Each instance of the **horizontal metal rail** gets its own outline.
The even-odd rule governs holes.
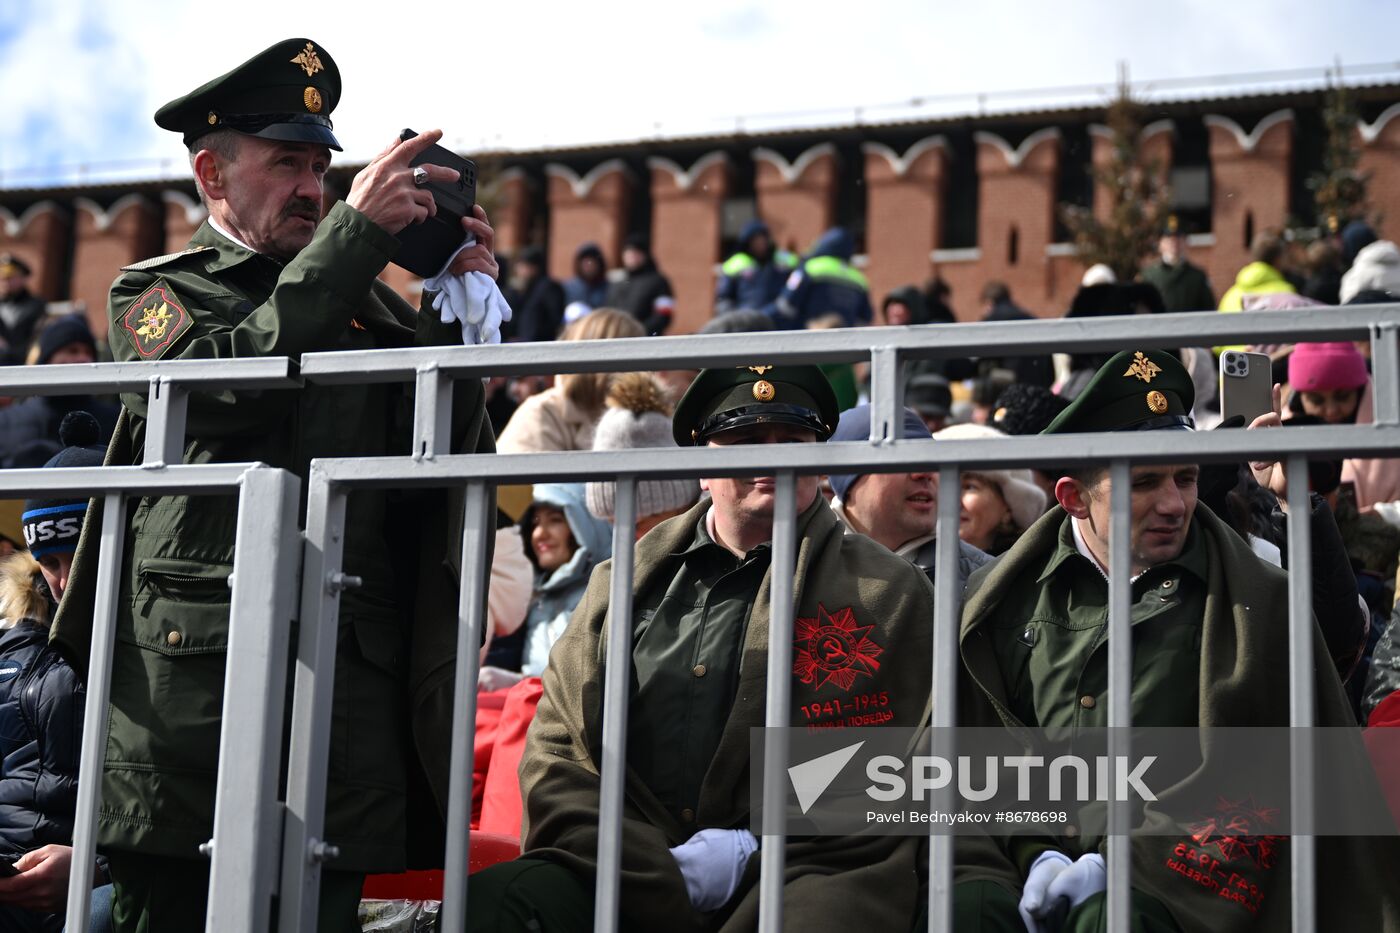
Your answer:
[[[440,456],[430,461],[398,457],[315,460],[330,482],[365,487],[436,487],[476,478],[515,483],[544,481],[579,482],[633,473],[644,479],[747,476],[791,470],[799,474],[897,472],[918,471],[945,460],[958,463],[963,469],[1036,467],[1076,469],[1127,457],[1136,464],[1281,459],[1292,452],[1317,459],[1400,456],[1400,427],[1368,425],[1201,432],[1170,431],[1010,437],[969,440],[904,440],[875,445],[859,442],[823,444],[818,459],[804,445],[760,445],[717,448],[651,449],[523,454],[477,454]]]
[[[0,499],[32,498],[57,494],[96,496],[109,494],[142,495],[214,494],[231,492],[238,486],[244,473],[250,469],[267,467],[260,463],[227,463],[150,467],[128,466],[0,470]]]
[[[1400,304],[1237,313],[1192,313],[909,326],[763,333],[758,347],[753,334],[690,335],[591,341],[561,341],[477,347],[434,347],[314,353],[303,356],[301,370],[304,380],[321,384],[413,381],[421,367],[432,365],[453,377],[626,371],[630,369],[660,370],[753,365],[754,361],[824,363],[853,362],[869,359],[873,347],[896,347],[902,360],[959,356],[1008,356],[1068,352],[1115,352],[1127,348],[1214,346],[1232,343],[1364,340],[1378,321],[1400,319]]]
[[[153,378],[162,377],[191,390],[235,390],[293,388],[300,386],[296,363],[286,357],[184,360],[0,367],[0,396],[56,396],[82,394],[144,393]]]

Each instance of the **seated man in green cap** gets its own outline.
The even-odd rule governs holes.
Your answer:
[[[347,198],[322,215],[323,183],[337,141],[329,119],[341,96],[340,72],[330,54],[306,38],[286,39],[157,111],[156,123],[182,135],[208,217],[183,251],[126,266],[110,289],[111,348],[118,361],[291,357],[314,351],[462,344],[462,328],[411,306],[376,278],[399,249],[396,233],[436,211],[431,193],[418,185],[410,159],[442,136],[437,130],[390,146],[357,174]],[[114,913],[117,930],[190,931],[204,928],[209,862],[199,849],[211,836],[221,719],[237,497],[151,496],[132,502],[121,581],[98,837],[115,881]],[[413,770],[446,810],[457,596],[446,558],[452,550],[445,493],[407,497],[367,491],[351,495],[345,520],[344,572],[364,580],[341,599],[325,835],[339,853],[322,874],[322,930],[359,930],[356,914],[363,874],[404,869],[410,830],[432,832],[434,801],[410,820],[406,800]],[[387,385],[307,386],[296,392],[194,392],[189,397],[185,462],[263,461],[307,477],[312,458],[407,454],[411,446],[412,388]],[[53,637],[81,671],[86,670],[98,541],[89,521]],[[459,453],[492,450],[479,380],[457,382],[451,448]],[[147,424],[145,397],[127,394],[107,463],[140,463]],[[496,276],[492,231],[480,209],[463,226],[478,242],[457,256],[450,271]],[[430,165],[426,178],[454,182],[456,171]]]
[[[1248,544],[1197,499],[1198,464],[1135,466],[1131,470],[1132,724],[1136,727],[1288,726],[1287,574],[1256,556]],[[958,711],[961,725],[1035,727],[1067,734],[1107,725],[1110,485],[1107,465],[1061,474],[1053,486],[1058,503],[995,563],[976,572],[969,582],[959,635],[965,682]],[[1290,930],[1290,876],[1286,836],[1272,862],[1241,851],[1216,851],[1187,830],[1159,827],[1132,840],[1132,927],[1136,932]],[[1078,829],[1073,817],[1061,836],[1007,836],[997,848],[959,845],[955,902],[960,929],[1101,932],[1106,921],[1106,837]],[[1174,355],[1156,350],[1117,353],[1098,371],[1079,396],[1042,433],[1192,429],[1193,381]],[[1394,850],[1330,853],[1320,844],[1317,881],[1319,913],[1330,929],[1384,929],[1383,908],[1393,917]],[[1315,671],[1318,725],[1353,725],[1333,666],[1320,663]],[[1230,883],[1223,894],[1174,867],[1206,857],[1207,850]],[[1200,761],[1167,765],[1184,777],[1167,792],[1212,778],[1208,753]],[[1314,635],[1319,658],[1327,657],[1322,636]]]
[[[701,479],[708,494],[692,509],[657,526],[636,544],[632,663],[622,835],[621,928],[647,931],[756,930],[758,844],[749,830],[750,730],[764,725],[775,477]],[[917,568],[860,535],[847,535],[818,492],[815,474],[797,477],[794,670],[791,679],[793,726],[914,726],[923,715],[930,691],[932,586]],[[611,565],[600,565],[544,673],[544,692],[520,767],[525,819],[522,859],[474,874],[468,903],[475,931],[585,931],[591,928],[599,812],[603,669]],[[916,837],[867,836],[794,838],[787,843],[786,922],[795,930],[907,930],[917,912]],[[674,437],[682,446],[817,442],[827,440],[838,420],[834,392],[816,366],[757,366],[701,371],[682,399],[673,418]]]

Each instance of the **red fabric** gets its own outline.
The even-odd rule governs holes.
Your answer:
[[[425,870],[393,874],[367,875],[362,891],[362,898],[380,900],[442,900],[444,872],[440,870]],[[517,858],[521,852],[518,837],[472,832],[469,842],[469,874],[490,866]]]
[[[538,677],[527,677],[504,692],[504,705],[500,711],[484,784],[484,793],[477,826],[483,832],[519,838],[523,819],[523,804],[520,789],[518,771],[525,744],[526,734],[542,695],[542,680]],[[478,737],[478,769],[481,761],[481,745]]]
[[[479,828],[486,778],[491,765],[498,729],[508,689],[488,692],[478,692],[477,700],[472,789],[472,813],[470,825],[474,831]],[[519,836],[518,826],[512,835]]]
[[[1400,690],[1389,695],[1376,706],[1368,720],[1368,726],[1362,734],[1379,783],[1395,820],[1400,826],[1400,732],[1393,730],[1400,725]]]

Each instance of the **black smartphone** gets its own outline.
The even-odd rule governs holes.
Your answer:
[[[420,153],[411,161],[411,165],[430,164],[446,166],[457,171],[460,175],[455,183],[430,182],[426,187],[432,194],[436,205],[436,214],[422,222],[409,225],[396,236],[402,246],[394,260],[396,264],[423,278],[437,275],[468,236],[460,221],[471,214],[476,192],[476,164],[439,145],[433,145]],[[407,140],[419,135],[410,129],[403,129],[400,140]]]

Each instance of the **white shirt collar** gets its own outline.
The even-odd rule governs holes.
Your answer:
[[[1075,545],[1078,552],[1089,560],[1101,574],[1105,580],[1109,580],[1108,569],[1101,564],[1088,547],[1080,527],[1080,519],[1072,517],[1072,532]],[[1130,577],[1130,583],[1135,581],[1144,574],[1140,573]]]
[[[249,246],[236,236],[221,226],[214,218],[212,214],[207,216],[207,221],[212,228],[221,235],[235,244],[251,252],[256,253],[258,251]]]

